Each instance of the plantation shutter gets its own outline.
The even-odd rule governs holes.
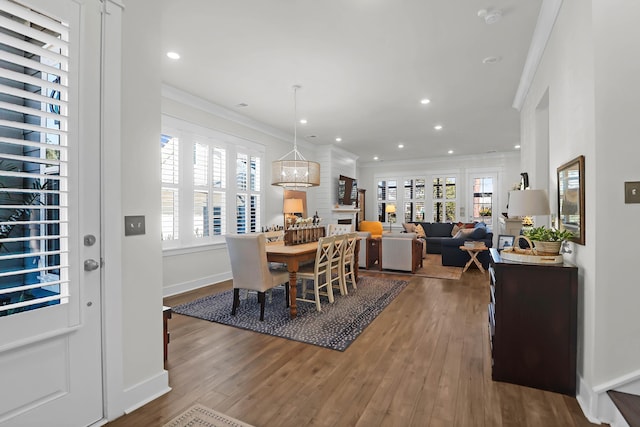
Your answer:
[[[12,3],[3,1],[0,19],[0,316],[67,302],[69,296],[69,255],[68,138],[68,28],[61,23]]]

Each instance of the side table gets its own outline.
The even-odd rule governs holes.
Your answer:
[[[366,269],[369,269],[377,263],[377,268],[381,270],[381,237],[370,237],[366,239],[367,249],[366,253],[367,255],[366,265]]]
[[[466,272],[473,261],[479,269],[483,274],[485,271],[481,263],[477,258],[477,257],[480,252],[488,250],[488,248],[484,245],[481,246],[473,247],[460,246],[459,249],[468,252],[471,258],[464,267],[463,272]]]

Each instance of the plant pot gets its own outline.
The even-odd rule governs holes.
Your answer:
[[[558,241],[547,242],[543,241],[533,241],[534,247],[537,249],[538,253],[552,254],[554,255],[559,254],[562,242]]]

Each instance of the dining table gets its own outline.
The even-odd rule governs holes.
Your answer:
[[[318,241],[294,245],[285,245],[284,241],[278,241],[274,242],[268,242],[266,245],[267,261],[286,264],[289,275],[289,294],[290,302],[289,306],[290,312],[290,318],[293,319],[297,317],[297,273],[302,263],[306,261],[314,260],[318,246]],[[354,253],[354,274],[356,282],[358,278],[358,258],[359,238]]]

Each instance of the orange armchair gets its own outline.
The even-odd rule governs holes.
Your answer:
[[[379,221],[361,221],[359,227],[359,232],[370,232],[372,238],[381,237],[383,233],[383,224]]]

